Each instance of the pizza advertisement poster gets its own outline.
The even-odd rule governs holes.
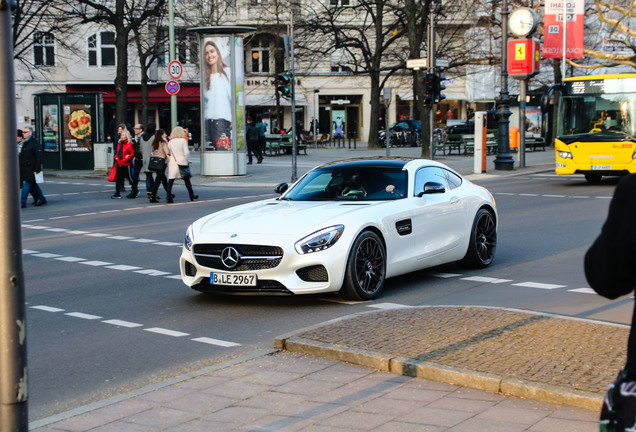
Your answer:
[[[71,104],[63,106],[64,149],[67,152],[92,152],[92,109],[91,105],[83,104]]]

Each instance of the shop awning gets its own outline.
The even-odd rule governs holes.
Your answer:
[[[103,93],[103,102],[116,102],[114,85],[67,85],[65,90],[69,93],[77,93],[88,92]],[[182,84],[176,99],[180,102],[199,102],[200,98],[200,94],[199,85],[189,84]],[[148,102],[170,102],[171,96],[165,91],[165,85],[153,85],[148,87]],[[127,88],[127,98],[129,102],[141,102],[141,86],[137,85],[129,85]]]
[[[246,94],[245,97],[245,102],[246,106],[276,106],[276,102],[274,94]],[[304,106],[308,105],[307,100],[305,96],[301,94],[297,94],[295,97],[295,104],[298,106]],[[291,106],[291,98],[280,97],[280,106]]]

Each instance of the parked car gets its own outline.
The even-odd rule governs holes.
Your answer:
[[[421,122],[417,120],[401,120],[392,125],[389,129],[390,146],[410,146],[414,147],[420,145],[421,141]],[[379,140],[382,147],[386,147],[386,131],[382,129],[379,133]]]
[[[467,120],[463,120],[457,121],[458,120],[449,121],[445,129],[446,135],[470,135],[474,134],[474,115],[472,112]],[[496,116],[496,111],[492,110],[487,112],[487,129],[492,130],[498,129],[498,120]]]
[[[469,181],[445,165],[431,160],[403,158],[364,158],[330,163],[314,168],[290,187],[284,183],[277,187],[280,197],[236,206],[200,218],[187,228],[179,262],[182,280],[188,286],[201,292],[255,294],[314,294],[339,293],[342,297],[355,300],[369,300],[378,297],[388,278],[454,261],[468,267],[485,268],[491,264],[496,250],[498,217],[494,199],[488,190]]]

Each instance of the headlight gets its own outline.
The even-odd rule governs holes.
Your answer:
[[[327,249],[336,243],[341,236],[344,229],[344,225],[337,225],[320,230],[302,239],[295,243],[295,249],[300,255],[310,253],[321,251]]]
[[[193,227],[191,224],[186,231],[184,239],[184,245],[187,250],[190,251],[192,247],[194,238]]]
[[[563,151],[558,151],[558,156],[565,159],[573,159],[573,157],[572,153]]]

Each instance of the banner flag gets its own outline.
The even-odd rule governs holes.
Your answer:
[[[544,35],[543,58],[563,58],[563,1],[566,1],[567,13],[567,33],[566,58],[583,58],[584,36],[584,22],[585,0],[545,0]]]

